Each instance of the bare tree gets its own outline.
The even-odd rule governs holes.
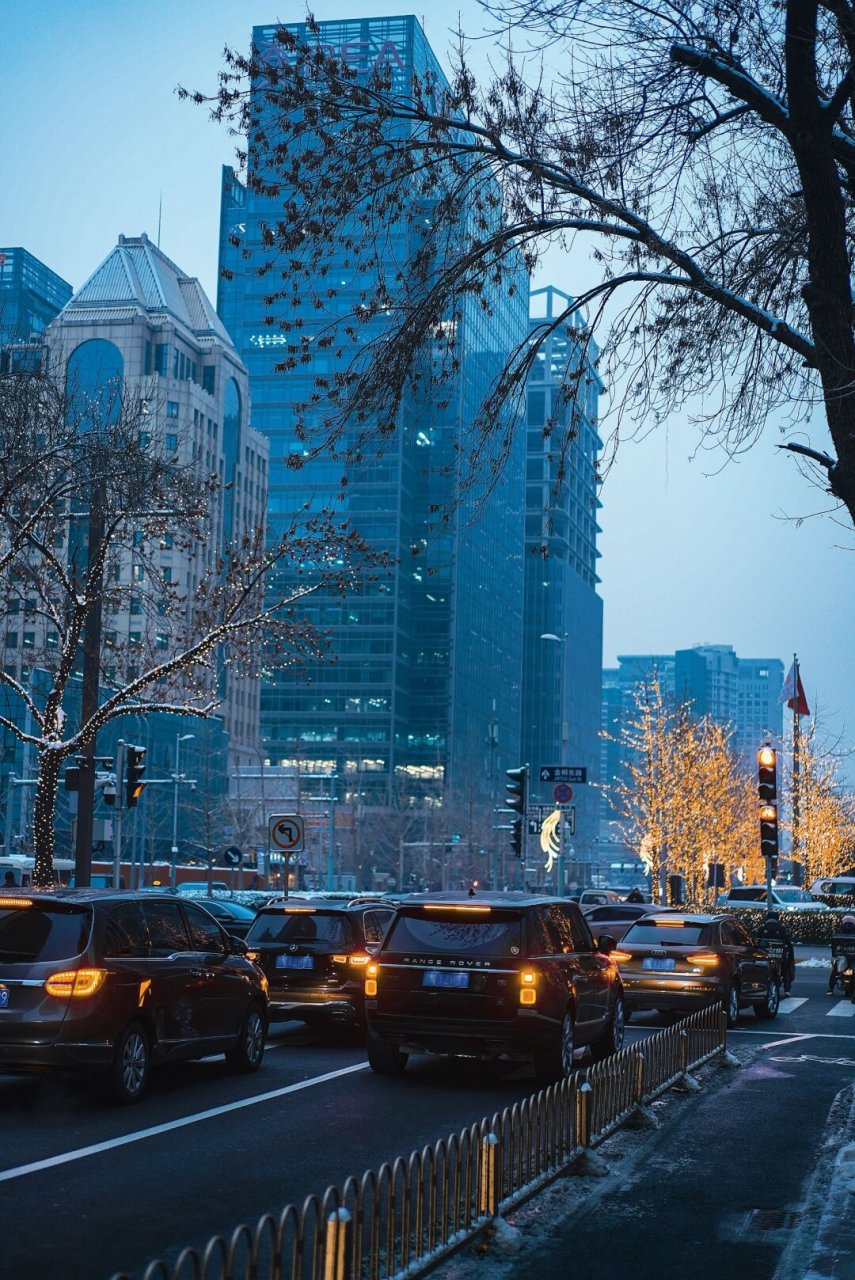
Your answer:
[[[531,271],[548,246],[587,251],[595,278],[577,291],[577,304],[511,351],[463,451],[470,471],[501,465],[509,425],[499,408],[519,393],[540,343],[554,328],[571,324],[585,343],[609,309],[603,370],[637,429],[646,430],[677,408],[697,406],[702,431],[733,454],[752,446],[770,415],[805,427],[815,406],[825,418],[833,452],[803,434],[783,444],[855,520],[855,340],[850,272],[855,172],[855,2],[848,0],[489,0],[485,5],[508,52],[492,75],[478,80],[463,40],[449,87],[429,73],[407,82],[388,59],[370,69],[335,59],[310,18],[302,41],[282,27],[270,47],[228,55],[216,96],[192,95],[249,139],[245,159],[249,184],[280,207],[259,233],[270,254],[260,273],[268,279],[269,322],[289,337],[285,370],[334,351],[348,369],[334,378],[318,375],[314,399],[303,407],[302,433],[318,447],[344,444],[359,453],[359,433],[392,431],[401,402],[419,382],[439,387],[460,356],[455,328],[468,304],[490,309],[495,290],[518,288],[520,258]],[[334,251],[365,284],[354,306],[335,317],[338,282],[327,266]],[[411,224],[413,252],[397,265],[384,253],[389,226]],[[554,453],[562,460],[574,431],[573,412],[554,413]],[[568,373],[565,411],[579,392],[578,369]]]
[[[380,563],[354,532],[325,513],[297,512],[276,542],[266,546],[262,529],[251,530],[226,548],[215,548],[196,588],[183,591],[162,570],[154,551],[167,535],[188,546],[205,542],[210,533],[209,505],[218,499],[218,481],[182,464],[151,437],[146,403],[124,388],[102,388],[94,399],[62,392],[48,376],[12,373],[0,378],[0,592],[6,603],[7,625],[16,613],[28,630],[5,634],[0,683],[18,704],[21,714],[0,714],[0,724],[36,752],[38,772],[34,808],[35,884],[52,880],[56,795],[61,769],[111,720],[123,715],[159,712],[208,717],[219,705],[217,676],[225,665],[244,675],[287,664],[295,671],[326,650],[326,635],[307,617],[306,598],[319,589],[343,591],[372,577],[370,566]],[[108,633],[101,657],[101,696],[95,712],[81,721],[79,706],[81,652],[88,620],[100,608],[107,614],[141,611],[149,624],[121,639]],[[102,522],[98,539],[87,548],[84,541],[96,495]],[[47,673],[38,696],[28,673],[37,668]]]

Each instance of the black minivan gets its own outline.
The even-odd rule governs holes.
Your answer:
[[[595,940],[578,906],[570,901],[512,892],[413,896],[401,902],[381,946],[366,968],[365,999],[368,1024],[367,1049],[371,1069],[384,1074],[403,1070],[410,1053],[426,1052],[455,1056],[534,1061],[538,1078],[547,1081],[571,1074],[576,1050],[589,1045],[597,1058],[622,1048],[624,1032],[623,992],[618,968],[606,953],[615,946],[611,938]]]
[[[116,1100],[133,1103],[143,1094],[152,1064],[223,1053],[234,1070],[255,1072],[262,1062],[268,1017],[267,983],[261,971],[247,958],[245,943],[231,936],[202,908],[174,897],[117,891],[54,889],[0,893],[0,1073],[51,1071],[102,1075]]]

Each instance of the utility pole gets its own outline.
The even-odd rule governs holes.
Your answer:
[[[335,868],[335,840],[336,836],[335,817],[336,796],[335,794],[337,775],[333,772],[329,777],[329,815],[330,819],[329,840],[327,863],[326,886],[328,891],[334,890]]]
[[[113,833],[114,852],[113,871],[113,888],[117,890],[120,886],[120,880],[122,849],[122,821],[125,804],[124,772],[125,754],[125,743],[123,739],[119,739],[116,744],[115,763],[114,761],[116,783],[115,810]]]

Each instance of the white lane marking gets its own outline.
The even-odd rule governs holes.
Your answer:
[[[763,1031],[738,1028],[728,1030],[727,1034],[728,1038],[735,1035],[766,1036],[772,1033],[768,1031]],[[833,1033],[829,1033],[818,1031],[813,1033],[813,1038],[855,1040],[855,1035],[851,1034]],[[792,1033],[792,1039],[797,1039],[797,1033]]]
[[[0,1182],[9,1181],[28,1174],[45,1170],[153,1137],[251,1106],[276,1099],[366,1069],[369,1063],[364,1062],[331,1072],[255,1096],[226,1104],[145,1129],[14,1168],[0,1171]]]
[[[855,1005],[849,999],[838,1002],[827,1010],[826,1016],[847,1017],[855,1016]]]
[[[820,1063],[844,1066],[855,1067],[855,1059],[843,1058],[831,1058],[821,1057],[814,1055],[804,1054],[797,1057],[772,1057],[770,1061],[790,1064],[791,1063]]]
[[[780,1001],[779,1010],[779,1014],[789,1014],[793,1012],[808,1001],[806,997],[795,998],[788,997]]]
[[[785,1038],[770,1042],[762,1047],[766,1049],[776,1047],[780,1047],[798,1043],[798,1042],[815,1038],[815,1033],[804,1033],[800,1034],[789,1034]]]

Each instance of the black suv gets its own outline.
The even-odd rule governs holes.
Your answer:
[[[267,1025],[267,981],[247,956],[244,942],[227,934],[202,907],[175,898],[142,893],[62,889],[0,893],[0,1072],[63,1071],[102,1072],[119,1102],[134,1102],[144,1093],[151,1064],[223,1053],[234,1069],[251,1073],[261,1065]]]
[[[365,984],[369,1063],[376,1073],[402,1071],[412,1051],[485,1058],[533,1059],[539,1079],[547,1081],[571,1074],[575,1050],[588,1044],[597,1058],[622,1048],[624,1027],[622,986],[616,965],[607,957],[614,941],[602,937],[599,949],[577,904],[523,893],[482,893],[473,896],[449,894],[415,896],[401,903],[379,951],[368,966]]]
[[[269,984],[271,1018],[301,1020],[308,1024],[321,1023],[355,1026],[364,1023],[364,978],[371,954],[378,947],[395,910],[393,905],[380,899],[356,898],[349,900],[287,898],[271,902],[259,912],[246,937],[249,954],[262,969]]]

